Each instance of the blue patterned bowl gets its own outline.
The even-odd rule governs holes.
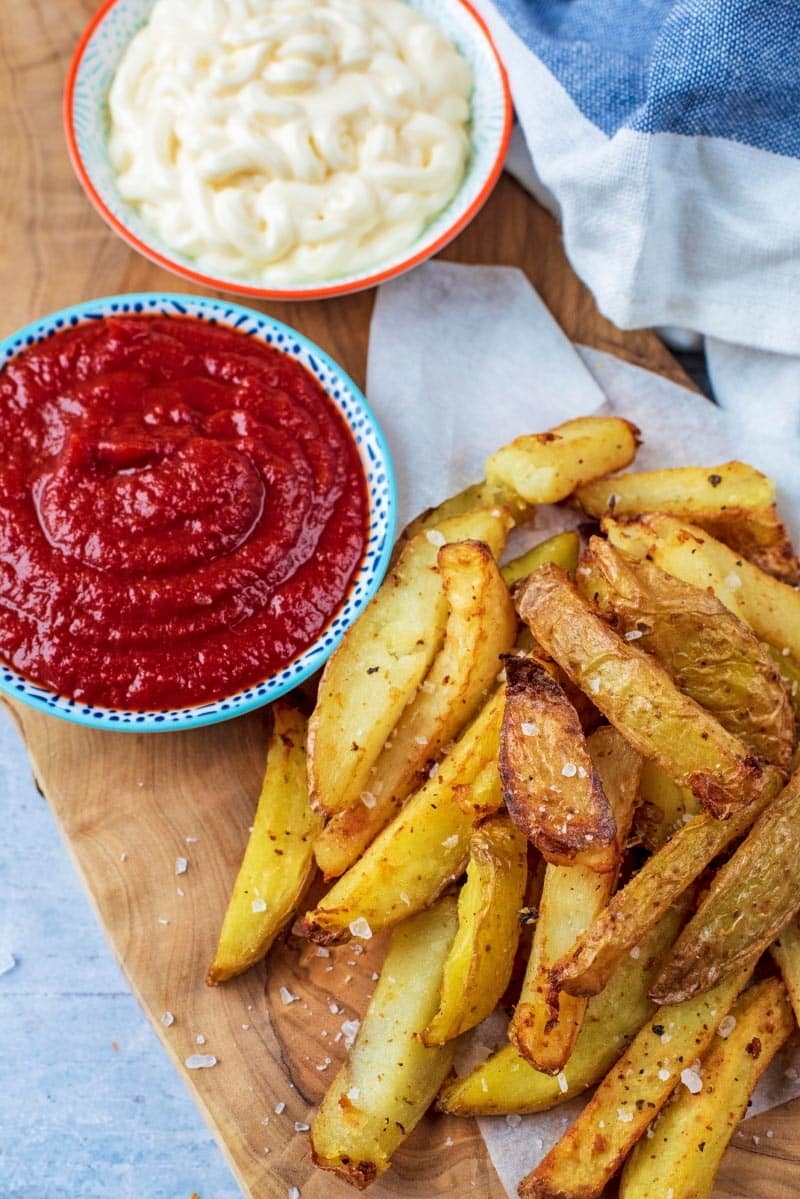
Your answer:
[[[466,176],[450,204],[427,227],[419,238],[405,251],[360,272],[314,282],[276,288],[237,278],[213,277],[198,270],[193,260],[166,246],[119,195],[107,153],[108,110],[107,96],[116,68],[128,41],[146,22],[155,0],[105,0],[90,22],[77,46],[67,77],[64,99],[64,124],[71,161],[85,192],[109,226],[135,249],[165,269],[207,288],[244,296],[277,299],[310,299],[345,294],[376,285],[400,274],[437,253],[465,227],[485,203],[502,170],[510,136],[513,114],[506,73],[483,21],[466,0],[406,0],[443,30],[470,64],[474,79],[472,102],[472,153]]]
[[[231,327],[263,341],[297,360],[316,378],[346,422],[357,445],[367,484],[369,503],[368,540],[364,559],[339,609],[318,639],[303,653],[277,673],[244,690],[214,702],[175,710],[153,711],[120,710],[88,705],[55,693],[28,680],[0,661],[0,691],[39,710],[82,725],[121,731],[152,732],[191,728],[222,721],[261,707],[296,687],[321,667],[378,588],[386,572],[394,538],[397,500],[393,468],[384,436],[363,395],[348,376],[327,354],[298,332],[268,316],[233,303],[189,295],[162,293],[134,293],[92,300],[58,311],[24,328],[0,342],[0,370],[27,348],[70,326],[124,313],[195,317]]]

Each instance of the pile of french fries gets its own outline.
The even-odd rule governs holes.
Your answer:
[[[331,945],[393,927],[388,956],[348,1059],[322,1103],[310,1134],[314,1160],[361,1188],[379,1176],[431,1103],[457,1116],[540,1112],[597,1085],[578,1120],[518,1188],[521,1197],[590,1199],[619,1171],[621,1199],[708,1196],[723,1152],[762,1073],[794,1028],[800,1005],[800,769],[793,774],[800,695],[800,566],[776,511],[771,480],[742,463],[628,474],[640,437],[622,418],[573,419],[546,433],[521,437],[488,459],[485,480],[420,517],[404,532],[383,587],[326,665],[309,721],[285,702],[276,702],[263,791],[208,981],[219,983],[259,961],[299,908],[318,869],[333,885],[301,924],[309,940]],[[582,550],[577,532],[561,533],[501,567],[510,528],[534,521],[539,504],[578,505],[595,529]],[[452,1074],[457,1044],[501,1003],[512,1008],[507,1043],[465,1078]]]

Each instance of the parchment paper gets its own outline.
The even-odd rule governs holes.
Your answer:
[[[778,481],[780,508],[795,540],[800,532],[800,477],[795,440],[769,436],[770,425],[782,422],[754,395],[754,410],[762,403],[765,431],[754,436],[755,421],[742,425],[698,395],[604,353],[571,345],[521,272],[507,268],[486,268],[431,262],[380,289],[371,330],[367,392],[388,437],[398,474],[400,528],[415,514],[481,477],[485,458],[500,445],[521,433],[539,431],[570,417],[602,410],[616,412],[637,423],[645,439],[636,461],[637,469],[694,464],[713,465],[738,456],[770,474]],[[519,1179],[534,1167],[582,1108],[580,1097],[544,1115],[526,1117],[514,1128],[501,1117],[479,1121],[491,1158],[508,1193],[514,1197]],[[750,1115],[800,1095],[800,1046],[796,1037],[773,1064],[756,1092]],[[503,1042],[504,1026],[496,1016],[475,1032],[466,1060]],[[556,529],[568,527],[577,518],[558,509],[543,509],[528,540],[531,544]]]

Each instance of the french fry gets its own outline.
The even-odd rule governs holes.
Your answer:
[[[522,1057],[513,1045],[506,1045],[466,1077],[453,1079],[442,1090],[437,1105],[442,1111],[459,1116],[502,1115],[510,1113],[531,1113],[546,1110],[576,1096],[600,1080],[611,1067],[656,1008],[646,993],[665,954],[674,941],[685,913],[686,904],[682,902],[669,909],[641,943],[640,952],[634,957],[626,955],[603,992],[589,1001],[573,1052],[558,1077],[540,1072]]]
[[[346,940],[355,921],[364,921],[371,932],[394,924],[432,904],[446,886],[463,872],[468,856],[470,835],[477,815],[484,813],[491,794],[486,772],[496,775],[496,760],[504,699],[503,688],[490,699],[440,765],[436,774],[412,797],[390,825],[383,830],[359,860],[334,885],[315,910],[307,914],[303,923],[304,934],[312,940],[325,944]],[[476,796],[478,811],[470,805],[471,784],[478,780],[480,784]],[[498,806],[503,802],[498,782],[494,793]]]
[[[430,1024],[421,1035],[426,1046],[443,1044],[477,1025],[493,1011],[508,986],[520,932],[519,913],[523,900],[527,875],[527,842],[506,815],[497,814],[475,828],[470,837],[467,876],[458,898],[458,931],[445,963],[439,1007]]]
[[[577,587],[626,640],[635,640],[637,647],[653,654],[666,669],[678,688],[717,717],[721,725],[761,758],[787,771],[791,765],[794,742],[794,714],[774,661],[749,627],[711,594],[675,578],[647,560],[632,562],[599,537],[592,537],[577,572]]]
[[[224,920],[216,953],[207,975],[208,985],[215,985],[243,972],[266,955],[276,936],[290,919],[300,902],[315,870],[312,845],[322,820],[309,806],[305,747],[306,721],[298,711],[279,700],[272,705],[273,727],[268,750],[266,772],[252,829]]]
[[[727,1021],[735,1020],[735,1026],[715,1039],[700,1063],[701,1088],[695,1093],[679,1086],[655,1123],[651,1137],[640,1139],[626,1162],[621,1179],[619,1199],[647,1199],[670,1194],[673,1199],[710,1199],[720,1160],[736,1128],[745,1113],[751,1093],[774,1056],[795,1028],[795,1020],[782,983],[774,978],[761,981],[741,996]]]
[[[684,467],[621,475],[592,482],[579,489],[577,500],[588,514],[598,519],[605,515],[621,518],[655,512],[670,514],[699,526],[729,545],[734,550],[765,571],[792,584],[800,583],[800,567],[785,529],[777,514],[774,482],[751,466],[735,461],[712,467]]]
[[[555,1075],[565,1067],[577,1039],[586,1008],[586,999],[570,995],[554,986],[551,968],[586,930],[606,904],[615,884],[617,872],[628,833],[637,796],[641,758],[614,729],[607,726],[592,734],[588,742],[592,760],[609,800],[617,831],[613,848],[614,860],[604,874],[599,872],[580,855],[568,866],[547,865],[532,950],[519,1001],[509,1028],[509,1038],[525,1059],[542,1072]]]
[[[502,567],[501,575],[509,588],[530,574],[545,562],[553,562],[566,571],[571,577],[575,576],[580,550],[580,537],[575,531],[568,531],[554,536],[540,543]]]
[[[433,1048],[425,1047],[417,1034],[429,1023],[437,1006],[444,963],[455,935],[457,922],[455,897],[446,897],[434,907],[409,919],[394,931],[380,977],[348,1059],[325,1096],[310,1131],[313,1161],[362,1190],[389,1167],[391,1156],[403,1139],[409,1135],[433,1100],[452,1063],[456,1042]]]
[[[393,554],[393,563],[407,542],[419,533],[435,529],[444,521],[456,516],[461,516],[479,509],[495,507],[504,507],[509,510],[516,523],[521,523],[530,518],[531,510],[529,506],[510,490],[491,486],[484,480],[468,487],[434,507],[426,510],[408,524],[401,533]]]
[[[509,594],[489,548],[476,541],[458,541],[441,546],[437,560],[448,608],[443,644],[417,694],[408,704],[369,773],[360,803],[334,816],[318,837],[315,847],[316,861],[327,878],[341,875],[392,818],[446,744],[456,737],[494,684],[501,665],[500,657],[512,647],[517,631],[517,619]]]
[[[475,510],[442,522],[437,530],[421,533],[407,544],[395,566],[364,613],[353,624],[326,665],[320,682],[317,703],[309,725],[308,746],[311,803],[330,814],[356,803],[369,786],[370,771],[407,704],[414,697],[443,641],[447,616],[447,605],[442,580],[436,565],[439,546],[448,542],[472,539],[485,542],[497,557],[502,551],[512,520],[506,508]]]
[[[652,514],[637,520],[621,522],[604,518],[602,527],[612,545],[626,554],[639,558],[649,555],[657,566],[678,578],[701,589],[710,588],[721,602],[748,624],[759,638],[800,663],[800,592],[765,573],[700,528],[663,514]]]
[[[587,931],[553,967],[554,983],[571,994],[591,996],[602,990],[626,953],[636,946],[661,915],[725,848],[743,835],[778,791],[781,784],[776,783],[774,794],[767,793],[753,806],[727,821],[719,821],[705,813],[693,818],[657,851],[612,899]]]
[[[634,829],[644,845],[653,852],[658,850],[690,820],[701,812],[699,802],[687,788],[678,787],[653,760],[644,763],[640,781],[640,803],[634,815]]]
[[[779,968],[798,1022],[800,1025],[800,922],[796,916],[785,927],[769,949]]]
[[[507,807],[513,820],[550,863],[569,863],[579,853],[613,844],[616,829],[610,805],[593,762],[577,714],[561,688],[543,667],[531,658],[509,657],[506,664],[507,688],[500,743],[499,767]]]
[[[766,808],[736,852],[715,876],[695,916],[681,934],[651,993],[661,1003],[678,1003],[704,991],[739,967],[752,967],[759,956],[781,932],[800,907],[800,773],[798,769],[777,799]]]
[[[770,784],[774,768],[763,765],[745,746],[693,700],[679,692],[664,669],[652,658],[623,640],[606,625],[560,569],[548,563],[531,575],[517,601],[518,610],[536,638],[572,679],[643,756],[655,759],[677,784],[688,787],[715,816],[726,819],[758,798]]]
[[[639,432],[633,424],[618,417],[586,417],[568,421],[547,432],[519,437],[493,454],[486,462],[486,480],[492,486],[515,493],[530,504],[555,503],[565,499],[584,483],[628,466],[635,456],[639,441]]]
[[[648,1021],[603,1081],[569,1130],[530,1174],[518,1186],[519,1199],[596,1199],[621,1165],[629,1151],[667,1101],[685,1069],[701,1056],[712,1040],[719,1025],[732,1006],[750,975],[741,969],[718,984],[712,991],[673,1007],[663,1007]]]

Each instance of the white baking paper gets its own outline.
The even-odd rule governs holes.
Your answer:
[[[400,527],[419,511],[482,477],[485,457],[513,437],[603,408],[634,420],[645,438],[637,459],[637,468],[693,464],[714,465],[738,456],[772,475],[778,481],[780,508],[795,538],[800,534],[800,473],[796,468],[798,441],[770,436],[770,427],[781,427],[780,413],[771,413],[769,397],[753,396],[764,417],[756,437],[752,418],[745,428],[700,396],[616,358],[569,342],[521,272],[506,268],[486,268],[431,262],[380,289],[371,328],[367,394],[386,432],[398,475]],[[534,1167],[582,1108],[579,1098],[543,1115],[525,1117],[515,1129],[503,1117],[479,1121],[491,1158],[509,1195],[514,1197],[518,1180]],[[756,1092],[751,1115],[800,1095],[800,1046],[795,1038],[772,1066]],[[530,543],[577,520],[568,510],[553,508],[540,513]],[[503,1030],[496,1016],[473,1035],[472,1055],[502,1042]]]

